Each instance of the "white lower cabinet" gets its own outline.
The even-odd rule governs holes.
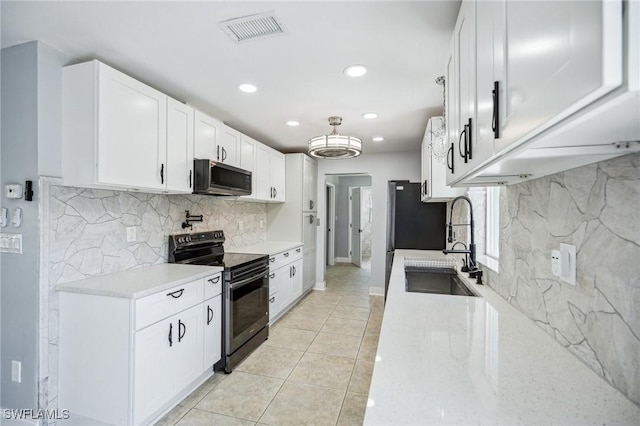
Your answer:
[[[59,403],[72,413],[109,424],[128,425],[149,424],[177,403],[213,373],[211,367],[221,358],[221,274],[217,273],[177,285],[140,298],[131,298],[60,291],[60,344]]]
[[[286,312],[287,308],[300,298],[303,293],[303,255],[302,246],[290,250],[276,254],[271,256],[272,262],[270,262],[270,297],[269,315],[271,324]]]
[[[205,301],[203,305],[204,307],[204,370],[210,370],[215,363],[221,359],[221,345],[222,341],[221,334],[221,323],[222,319],[221,312],[222,307],[221,303],[222,297],[219,295]]]
[[[135,333],[134,394],[134,423],[139,424],[143,422],[174,395],[182,390],[202,374],[203,356],[203,326],[201,305],[196,305],[182,312],[148,327]]]

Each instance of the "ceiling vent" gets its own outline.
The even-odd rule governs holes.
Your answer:
[[[218,23],[218,25],[235,43],[240,43],[258,39],[282,35],[286,33],[286,28],[282,22],[275,14],[276,13],[272,11],[228,20]]]

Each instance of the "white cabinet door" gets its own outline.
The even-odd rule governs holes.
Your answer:
[[[162,190],[166,187],[166,142],[167,96],[156,90],[118,71],[103,64],[99,64],[99,81],[97,179],[98,183]]]
[[[277,295],[279,296],[279,302],[278,306],[280,311],[290,304],[292,301],[292,283],[293,271],[292,264],[288,264],[278,270],[280,274],[278,281]]]
[[[421,201],[426,202],[429,198],[428,190],[429,178],[429,171],[431,159],[430,152],[429,144],[427,139],[427,135],[429,131],[429,126],[428,124],[426,133],[421,145]],[[429,123],[432,121],[430,119]]]
[[[304,253],[307,253],[312,250],[315,250],[316,246],[317,227],[316,226],[316,213],[303,213],[303,245]]]
[[[207,300],[203,303],[204,311],[204,369],[208,371],[217,362],[221,359],[221,350],[222,342],[221,333],[222,329],[221,318],[221,296],[219,295]]]
[[[474,165],[485,161],[494,154],[494,140],[499,138],[501,133],[500,126],[502,122],[500,113],[504,91],[504,60],[505,48],[504,44],[505,32],[504,22],[506,1],[501,0],[495,1],[480,1],[476,3],[476,13],[477,17],[476,28],[477,61],[476,76],[476,123],[473,134],[473,161]]]
[[[269,281],[270,290],[269,307],[269,317],[271,321],[278,316],[284,307],[281,297],[286,297],[286,294],[280,295],[280,291],[283,286],[282,282],[289,279],[285,272],[289,269],[285,266],[277,269],[270,270]]]
[[[170,399],[173,395],[174,386],[173,347],[176,343],[177,336],[173,318],[168,318],[139,331],[135,335],[134,376],[134,423],[139,424]]]
[[[251,138],[245,135],[241,135],[240,150],[240,168],[247,170],[252,172],[252,194],[241,198],[249,199],[253,199],[257,198],[257,172],[256,168],[257,146],[258,142]]]
[[[519,140],[528,139],[622,84],[622,1],[610,1],[506,2],[506,92],[505,113],[502,137],[498,144],[498,151]]]
[[[446,183],[448,185],[460,175],[456,173],[456,153],[454,149],[458,140],[458,136],[460,132],[459,123],[459,106],[457,102],[457,89],[458,83],[456,73],[455,35],[452,38],[445,68],[445,107],[446,127],[447,141],[448,147],[446,159]]]
[[[167,155],[166,178],[166,187],[168,191],[191,193],[193,186],[194,132],[194,109],[171,98],[167,99]]]
[[[303,156],[303,205],[302,207],[303,211],[317,211],[317,165],[316,160],[306,156]]]
[[[223,163],[231,165],[231,166],[240,167],[240,157],[239,153],[241,141],[241,133],[225,125],[223,128],[222,135],[219,141],[219,145],[216,152],[217,160]]]
[[[269,166],[270,168],[270,177],[271,185],[274,189],[274,194],[273,201],[285,202],[285,159],[284,154],[274,150],[271,151]]]
[[[463,174],[473,166],[473,137],[475,125],[475,48],[475,0],[463,0],[454,31],[455,78],[456,92],[454,101],[456,105],[458,118],[458,132],[455,136],[454,146],[453,150],[456,163],[454,172]]]
[[[203,346],[204,342],[203,335],[203,314],[202,305],[198,304],[174,316],[174,329],[175,331],[173,352],[174,356],[173,361],[173,371],[175,374],[175,393],[179,392],[202,374],[203,368]]]
[[[301,296],[303,291],[303,282],[304,276],[303,263],[303,259],[299,259],[291,265],[291,297],[292,301],[295,300]]]
[[[273,188],[269,177],[270,173],[270,163],[271,149],[260,143],[257,148],[256,165],[256,198],[262,200],[273,200]]]
[[[305,291],[310,289],[315,286],[316,270],[316,251],[314,250],[304,254],[303,261],[303,290]]]
[[[201,112],[196,110],[195,114],[194,135],[195,139],[194,148],[194,157],[198,159],[202,159],[217,160],[217,152],[218,142],[221,138],[223,123]]]

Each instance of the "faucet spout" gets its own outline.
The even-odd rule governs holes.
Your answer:
[[[454,253],[461,253],[468,254],[468,262],[467,262],[469,270],[477,270],[476,247],[474,237],[474,229],[473,208],[471,200],[465,196],[458,196],[452,201],[448,225],[447,223],[448,231],[448,237],[447,239],[449,243],[454,243],[453,234],[453,225],[460,226],[464,224],[454,224],[452,218],[454,207],[458,201],[464,200],[468,203],[470,220],[468,225],[470,228],[470,238],[468,247],[462,242],[456,242],[450,250],[443,250],[443,254]],[[466,250],[454,250],[456,245],[463,244]]]

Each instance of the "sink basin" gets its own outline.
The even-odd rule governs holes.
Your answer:
[[[458,275],[455,269],[447,268],[425,268],[405,267],[405,291],[410,292],[441,294],[480,297],[474,290],[470,289]]]

